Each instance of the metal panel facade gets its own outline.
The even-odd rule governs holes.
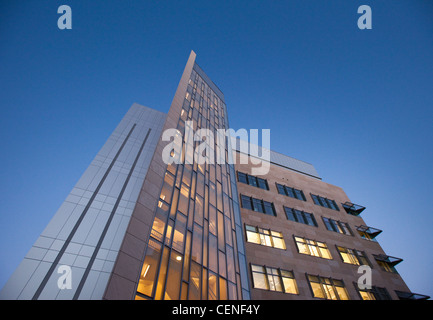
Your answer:
[[[155,149],[166,117],[164,113],[137,104],[133,104],[77,183],[0,293],[0,299],[102,299],[109,278],[133,210]],[[66,270],[70,269],[70,288],[60,289],[66,282]],[[58,268],[66,265],[66,269]]]

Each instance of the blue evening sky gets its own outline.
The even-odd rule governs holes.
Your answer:
[[[395,1],[347,0],[234,1],[78,0],[1,0],[0,5],[0,148],[2,155],[0,159],[0,288],[6,282],[127,110],[135,102],[167,112],[190,51],[197,52],[197,62],[225,94],[231,128],[271,128],[271,149],[314,164],[324,181],[342,187],[353,202],[366,206],[363,217],[368,225],[385,231],[377,238],[387,254],[405,259],[396,267],[412,291],[433,296],[433,231],[433,215],[430,203],[433,199],[433,2],[418,0]],[[358,7],[364,4],[372,6],[373,30],[361,30],[357,28]],[[59,30],[57,9],[62,3],[72,7],[72,30]]]

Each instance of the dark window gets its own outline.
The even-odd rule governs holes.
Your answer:
[[[305,215],[305,219],[307,220],[307,224],[313,226],[317,226],[317,224],[314,217],[311,213],[304,213]]]
[[[302,190],[300,190],[290,187],[286,186],[276,183],[277,189],[279,193],[293,198],[301,200],[306,201],[305,195],[304,194]]]
[[[315,204],[323,207],[339,211],[339,209],[335,201],[321,196],[311,194],[312,199]]]
[[[298,222],[306,224],[305,223],[304,218],[302,212],[298,210],[294,209],[296,210],[294,210],[296,218]]]
[[[288,220],[297,222],[297,221],[293,213],[293,209],[289,208],[284,208],[286,213],[286,216]]]
[[[276,216],[276,212],[273,203],[262,200],[241,195],[241,203],[242,207],[251,210],[258,212],[264,213],[269,215]]]
[[[264,212],[262,201],[262,200],[257,199],[253,198],[252,201],[253,199],[253,210],[259,212]]]
[[[269,190],[267,183],[267,181],[265,179],[257,178],[258,183],[258,187],[262,189]]]
[[[248,174],[248,183],[249,185],[257,187],[257,178],[253,176],[249,176]]]
[[[348,224],[344,222],[338,221],[324,217],[322,217],[322,218],[327,229],[327,230],[340,233],[343,234],[349,235],[353,235],[353,234]]]
[[[238,172],[238,181],[252,186],[260,188],[265,190],[269,190],[269,188],[266,180],[264,179],[253,176],[240,172]]]
[[[317,205],[321,205],[321,204],[317,196],[316,195],[312,195],[313,202]]]
[[[287,219],[293,221],[317,227],[317,223],[315,219],[313,214],[294,209],[290,208],[284,207]]]
[[[286,193],[289,197],[296,198],[296,196],[293,189],[291,188],[285,187],[286,191]]]
[[[273,204],[269,202],[265,201],[263,201],[264,205],[264,213],[267,213],[265,214],[276,216],[276,214]]]
[[[246,184],[248,183],[247,179],[247,175],[243,173],[239,172],[238,173],[238,181]]]
[[[332,209],[339,211],[338,207],[335,201],[333,200],[328,200],[329,203]]]
[[[301,200],[305,201],[305,197],[302,191],[300,190],[294,189],[296,196],[296,198]]]
[[[242,207],[247,209],[252,210],[252,203],[251,198],[243,195],[241,195],[241,203]]]
[[[277,184],[277,189],[279,193],[280,194],[287,195],[285,190],[284,186],[283,186],[279,184]]]

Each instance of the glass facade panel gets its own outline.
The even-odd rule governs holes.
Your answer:
[[[153,224],[151,232],[151,236],[157,240],[162,241],[164,235],[166,222],[168,214],[168,205],[161,201],[159,201],[158,206]]]
[[[268,284],[264,270],[260,272],[258,271],[254,271],[254,269],[252,273],[253,279],[253,287],[256,288],[260,289],[264,289],[268,290],[269,288]]]
[[[209,272],[208,281],[208,299],[211,300],[217,300],[219,296],[218,293],[218,289],[217,276],[215,273],[211,272]]]
[[[173,250],[171,253],[169,265],[169,270],[167,278],[166,290],[164,298],[166,300],[179,300],[180,288],[181,283],[180,281],[182,266],[182,259],[183,259],[182,255]]]
[[[158,266],[161,254],[161,243],[151,240],[149,242],[148,253],[146,256],[140,276],[139,282],[137,290],[138,292],[148,296],[152,295],[155,278],[158,270]]]
[[[283,277],[282,279],[283,281],[285,293],[298,294],[298,290],[297,288],[296,281],[292,278]]]
[[[187,219],[185,216],[180,213],[179,212],[176,220],[176,224],[173,237],[173,241],[172,245],[173,249],[177,250],[178,252],[183,253],[184,245],[184,241],[186,229],[186,225]]]

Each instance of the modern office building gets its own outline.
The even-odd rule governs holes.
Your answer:
[[[401,259],[386,255],[375,238],[381,231],[367,225],[360,216],[363,207],[351,203],[342,189],[322,181],[312,165],[269,150],[269,171],[264,175],[253,175],[255,163],[234,161],[243,154],[250,160],[255,157],[235,137],[223,136],[218,129],[229,129],[227,110],[223,94],[198,65],[195,53],[191,52],[173,100],[167,114],[135,104],[131,107],[4,287],[0,293],[0,299],[37,299],[154,300],[292,299],[411,299],[428,297],[411,293],[394,267]],[[372,288],[360,290],[358,284],[358,266],[367,266],[372,278]],[[197,161],[196,154],[203,155],[205,162]],[[206,151],[196,153],[204,144]],[[199,140],[194,133],[202,132]]]
[[[244,225],[246,254],[252,299],[294,299],[370,300],[425,299],[430,298],[424,295],[411,293],[395,267],[402,259],[387,255],[378,243],[376,238],[382,231],[366,224],[360,215],[366,208],[353,203],[341,188],[322,181],[314,167],[310,164],[270,150],[270,169],[268,174],[260,176],[251,175],[252,163],[244,164],[237,160],[236,169],[242,221]],[[246,153],[247,149],[233,143],[237,158]]]

